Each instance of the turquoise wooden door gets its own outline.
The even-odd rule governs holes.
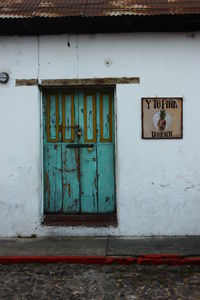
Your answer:
[[[81,90],[70,90],[63,92],[49,92],[44,94],[44,111],[43,109],[44,122],[43,126],[44,130],[44,206],[45,213],[71,213],[75,214],[84,213],[115,213],[115,152],[114,107],[112,90],[97,91],[91,90],[87,91]]]

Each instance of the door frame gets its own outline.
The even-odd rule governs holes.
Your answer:
[[[41,223],[44,226],[75,226],[98,227],[111,227],[109,226],[118,227],[117,211],[118,212],[118,161],[117,150],[118,146],[117,139],[117,104],[116,89],[116,85],[83,86],[76,85],[78,86],[64,86],[42,87],[40,91],[40,95],[41,103],[40,107],[41,111],[40,113],[41,131],[40,130],[41,136],[41,193],[41,203],[40,207]],[[113,116],[114,120],[114,139],[115,144],[114,151],[114,161],[115,165],[114,172],[115,198],[115,213],[110,213],[78,214],[51,214],[45,215],[44,210],[44,159],[43,154],[44,145],[43,134],[44,126],[43,122],[44,106],[44,93],[53,92],[58,92],[73,90],[88,90],[97,92],[98,91],[102,92],[104,89],[105,91],[109,88],[112,89],[113,97],[114,112]]]

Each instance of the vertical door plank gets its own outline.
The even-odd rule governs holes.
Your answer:
[[[84,96],[83,92],[79,91],[76,93],[75,100],[75,107],[76,107],[75,111],[75,115],[76,125],[78,125],[79,130],[81,131],[81,135],[76,135],[76,143],[79,144],[84,144],[85,140],[84,138],[85,136],[85,131],[86,129],[84,127],[85,122],[84,117],[85,116],[84,111]],[[77,130],[78,132],[78,129]]]
[[[63,104],[64,104],[62,108],[63,109],[64,119],[63,117],[63,122],[65,125],[65,136],[62,138],[70,141],[72,138],[71,130],[72,122],[72,100],[70,96],[68,95],[67,97],[66,95]]]
[[[75,131],[74,124],[74,116],[75,118],[74,111],[74,95],[72,94],[63,94],[62,99],[62,117],[63,115],[62,122],[63,140],[63,142],[74,142],[74,137],[75,139],[74,132]]]
[[[103,142],[112,142],[112,119],[113,121],[112,114],[113,114],[112,109],[112,95],[110,94],[101,94],[100,97],[100,141]]]
[[[108,145],[109,144],[99,144],[98,147],[98,201],[98,208],[99,208],[98,212],[101,213],[110,213],[115,211],[115,194],[114,161],[114,148],[112,144]]]
[[[80,176],[81,194],[81,213],[95,213],[98,211],[97,204],[97,188],[96,165],[96,149],[95,144],[93,148],[87,147],[89,148],[80,148],[80,172],[81,178]],[[79,126],[85,134],[80,139],[80,143],[84,143],[91,142],[96,134],[96,111],[95,109],[96,103],[94,103],[95,99],[94,95],[91,96],[87,94],[79,93]],[[95,123],[95,133],[94,130],[94,121]]]
[[[62,173],[61,152],[61,145],[59,144],[51,143],[53,144],[48,144],[44,145],[44,182],[45,204],[45,212],[61,212],[62,210]]]
[[[56,139],[56,128],[57,130],[56,125],[57,117],[57,101],[56,96],[53,96],[53,94],[50,98],[50,138],[52,139]]]
[[[92,147],[94,148],[81,148],[80,151],[80,161],[81,183],[81,212],[84,213],[95,213],[98,211],[97,202],[97,186],[96,165],[96,147]]]
[[[66,213],[79,213],[80,211],[80,201],[79,196],[80,198],[79,189],[79,177],[80,179],[79,172],[79,149],[77,148],[67,148],[67,145],[64,144],[62,145],[63,149],[62,153],[63,171],[63,212]]]
[[[47,95],[47,136],[48,142],[58,142],[59,138],[59,96],[57,95]]]
[[[85,143],[90,142],[96,142],[96,98],[95,94],[85,94],[84,99],[84,121]]]
[[[92,95],[86,95],[85,98],[85,125],[86,141],[89,140],[93,139],[93,134],[94,136],[93,129],[93,99]]]
[[[63,213],[80,213],[80,182],[79,149],[77,148],[67,148],[68,143],[77,142],[77,137],[75,134],[75,126],[77,129],[78,123],[78,97],[77,93],[73,94],[67,94],[63,95],[62,100],[63,118],[63,122],[62,126],[65,126],[63,138],[62,151],[63,176]]]
[[[100,134],[98,134],[97,152],[98,172],[98,213],[108,213],[115,212],[115,163],[114,156],[115,158],[114,148],[114,117],[113,119],[114,112],[114,108],[112,96],[111,94],[100,94],[97,105],[99,113],[96,113],[101,117],[98,117],[98,130],[100,127]]]
[[[105,95],[103,98],[103,138],[108,139],[109,139],[109,127],[110,129],[109,122],[110,115],[109,110],[109,95]]]

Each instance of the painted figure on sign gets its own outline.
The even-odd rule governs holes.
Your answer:
[[[166,115],[166,111],[165,110],[161,110],[160,113],[160,119],[158,121],[157,126],[161,132],[162,131],[165,130],[166,124],[166,119],[165,121]]]
[[[169,130],[172,120],[170,113],[165,110],[159,110],[161,111],[157,111],[153,116],[153,119],[152,119],[154,127],[154,128],[160,132],[166,131]]]

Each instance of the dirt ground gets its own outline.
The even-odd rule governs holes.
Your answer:
[[[26,299],[77,299],[98,300],[102,299],[106,300],[123,299],[131,300],[136,299],[148,300],[167,299],[200,299],[200,266],[156,266],[134,265],[130,266],[108,265],[84,265],[52,264],[45,265],[37,264],[29,264],[27,265],[0,265],[0,299],[17,299],[21,300]]]

